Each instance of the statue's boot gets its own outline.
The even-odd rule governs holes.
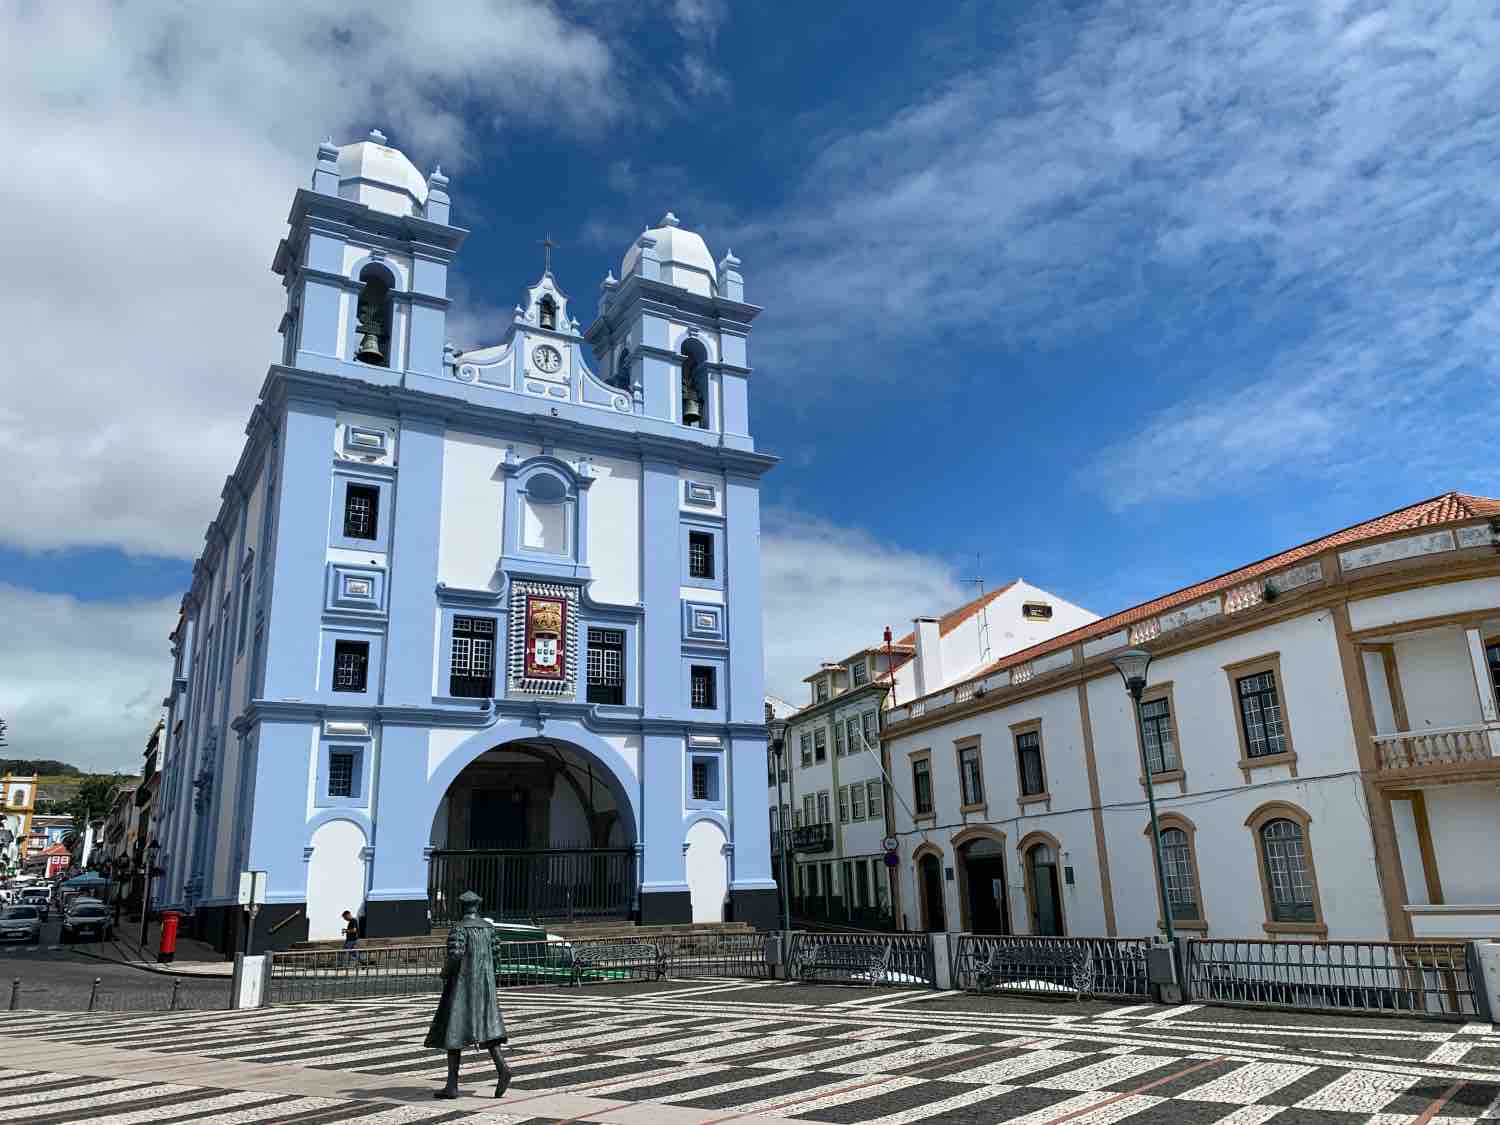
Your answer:
[[[489,1051],[498,1073],[498,1080],[494,1097],[499,1098],[503,1097],[513,1077],[513,1072],[504,1058],[498,1044],[490,1044]]]
[[[435,1092],[434,1097],[440,1099],[454,1099],[459,1097],[458,1079],[461,1057],[461,1051],[447,1051],[447,1082],[445,1087]]]

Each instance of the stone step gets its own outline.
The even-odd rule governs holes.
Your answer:
[[[589,940],[649,939],[653,937],[701,934],[750,934],[757,931],[747,922],[690,923],[639,925],[622,921],[593,921],[587,922],[544,924],[537,927],[560,939],[580,941]],[[361,939],[360,947],[373,949],[444,943],[448,927],[440,927],[425,935],[413,935]],[[343,945],[340,939],[296,942],[291,946],[291,950],[337,950]]]

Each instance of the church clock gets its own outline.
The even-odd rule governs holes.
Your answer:
[[[550,374],[558,371],[561,365],[561,355],[557,349],[549,345],[539,345],[533,350],[532,360],[537,369],[544,373]]]

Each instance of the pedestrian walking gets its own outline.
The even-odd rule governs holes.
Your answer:
[[[341,961],[351,958],[357,964],[366,964],[365,959],[358,953],[357,944],[359,933],[358,921],[348,909],[341,914],[344,921],[344,932],[343,951],[341,955]]]
[[[458,1075],[462,1050],[471,1044],[488,1050],[499,1076],[494,1096],[503,1097],[513,1075],[500,1050],[507,1037],[497,998],[492,926],[478,915],[480,896],[468,890],[460,898],[464,914],[461,920],[448,931],[443,992],[423,1046],[447,1051],[447,1083],[434,1096],[440,1098],[458,1098]]]

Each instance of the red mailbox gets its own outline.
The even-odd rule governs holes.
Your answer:
[[[162,923],[158,959],[162,963],[168,963],[174,960],[180,914],[175,911],[162,911],[161,919]]]

